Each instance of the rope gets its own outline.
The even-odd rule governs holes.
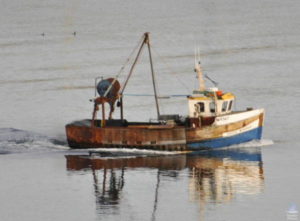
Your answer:
[[[173,94],[171,95],[161,95],[157,97],[160,99],[161,99],[173,97],[186,97],[189,95],[187,94]],[[135,94],[127,93],[123,95],[128,96],[144,96],[148,97],[146,96],[151,96],[151,97],[155,95],[153,94]]]
[[[104,97],[107,96],[108,92],[110,91],[112,87],[119,77],[124,70],[127,65],[130,61],[131,60],[134,53],[141,44],[144,39],[143,36],[142,36],[138,42],[138,43],[134,48],[119,71],[110,85],[104,94]]]
[[[215,88],[216,87],[218,86],[218,82],[217,82],[212,79],[206,74],[204,75],[206,79],[207,78],[210,82],[214,84]]]
[[[186,90],[188,92],[190,91],[189,87],[176,75],[180,73],[174,71],[168,64],[162,56],[156,51],[155,47],[152,46],[153,50],[162,61],[165,66],[166,64],[166,67],[170,70],[171,74],[174,74],[176,78],[182,85]]]

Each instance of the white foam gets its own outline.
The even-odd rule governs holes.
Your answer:
[[[130,153],[137,154],[154,155],[173,155],[178,154],[183,152],[177,151],[166,151],[152,150],[138,149],[132,148],[134,149],[124,148],[92,148],[88,149],[85,149],[89,151],[100,152],[117,152]]]
[[[67,147],[57,143],[54,139],[48,137],[40,134],[28,131],[21,130],[10,128],[0,128],[0,154],[3,153],[7,154],[10,153],[20,153],[34,151],[34,152],[58,150],[63,150],[70,149]]]
[[[147,155],[174,155],[186,153],[187,152],[181,151],[174,151],[152,150],[138,149],[132,148],[134,149],[124,148],[90,148],[88,149],[84,149],[85,151],[102,152],[110,152],[114,153],[118,152],[135,154],[140,155],[142,154]],[[262,139],[264,140],[255,140],[235,145],[227,146],[228,147],[218,148],[219,149],[229,149],[227,148],[234,149],[239,149],[243,148],[256,147],[269,146],[275,143],[271,140],[267,139]],[[75,150],[73,151],[77,151],[79,150]]]

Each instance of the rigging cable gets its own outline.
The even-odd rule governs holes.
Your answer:
[[[219,83],[210,78],[207,74],[203,75],[206,77],[204,78],[207,78],[210,82],[214,84],[215,87],[217,87]]]
[[[137,49],[141,44],[144,39],[143,38],[142,36],[139,41],[138,42],[138,43],[134,48],[119,71],[110,85],[107,89],[105,93],[104,94],[105,97],[111,89],[112,87],[119,77],[124,70],[125,68],[132,58],[133,55]]]
[[[184,83],[183,82],[183,81],[176,75],[180,73],[177,73],[173,70],[172,69],[167,63],[163,57],[157,52],[159,51],[156,51],[155,47],[152,46],[153,50],[156,54],[162,61],[165,66],[166,64],[166,66],[169,70],[176,78],[182,85],[187,91],[188,92],[190,91],[187,85]]]

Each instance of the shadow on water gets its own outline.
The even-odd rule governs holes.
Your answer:
[[[91,171],[93,178],[97,209],[100,214],[105,214],[110,213],[111,215],[116,214],[122,201],[120,196],[125,185],[126,173],[133,169],[158,169],[156,176],[152,176],[156,185],[153,193],[154,197],[151,220],[156,220],[156,212],[158,205],[161,179],[166,176],[178,179],[188,179],[189,184],[185,187],[188,191],[190,201],[198,204],[200,209],[200,217],[207,203],[213,204],[230,202],[238,194],[254,195],[262,192],[264,184],[264,176],[262,159],[260,146],[244,149],[228,149],[212,151],[207,151],[195,152],[187,154],[146,156],[140,155],[137,156],[132,153],[117,153],[99,152],[86,155],[66,155],[66,165],[68,171]],[[180,176],[180,173],[188,173],[188,176]]]

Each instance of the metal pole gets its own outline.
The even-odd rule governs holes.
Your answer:
[[[145,43],[147,43],[149,55],[151,69],[152,79],[153,86],[155,99],[157,112],[157,116],[158,120],[160,118],[160,114],[158,100],[157,92],[156,87],[155,75],[154,72],[152,58],[150,44],[149,33],[147,33],[149,32],[145,33]]]
[[[126,80],[123,85],[123,87],[120,94],[122,96],[126,86],[127,86],[128,81],[132,74],[134,68],[140,56],[140,54],[142,50],[146,40],[146,33],[144,34],[145,36],[145,38],[140,47],[136,57],[132,65]]]
[[[121,97],[120,100],[120,111],[121,119],[123,122],[123,97]]]
[[[146,34],[144,34],[144,39],[142,43],[141,44],[135,59],[131,67],[128,75],[124,83],[120,93],[120,104],[121,102],[120,110],[121,120],[123,120],[123,93],[132,74],[135,66],[138,61],[139,58],[145,43],[146,38]]]
[[[105,104],[103,100],[101,104],[102,104],[102,117],[101,126],[104,127],[105,127],[105,120],[106,122],[105,117]]]
[[[91,127],[95,127],[95,123],[97,111],[98,107],[96,103],[94,103],[94,107],[92,119],[91,123]]]

